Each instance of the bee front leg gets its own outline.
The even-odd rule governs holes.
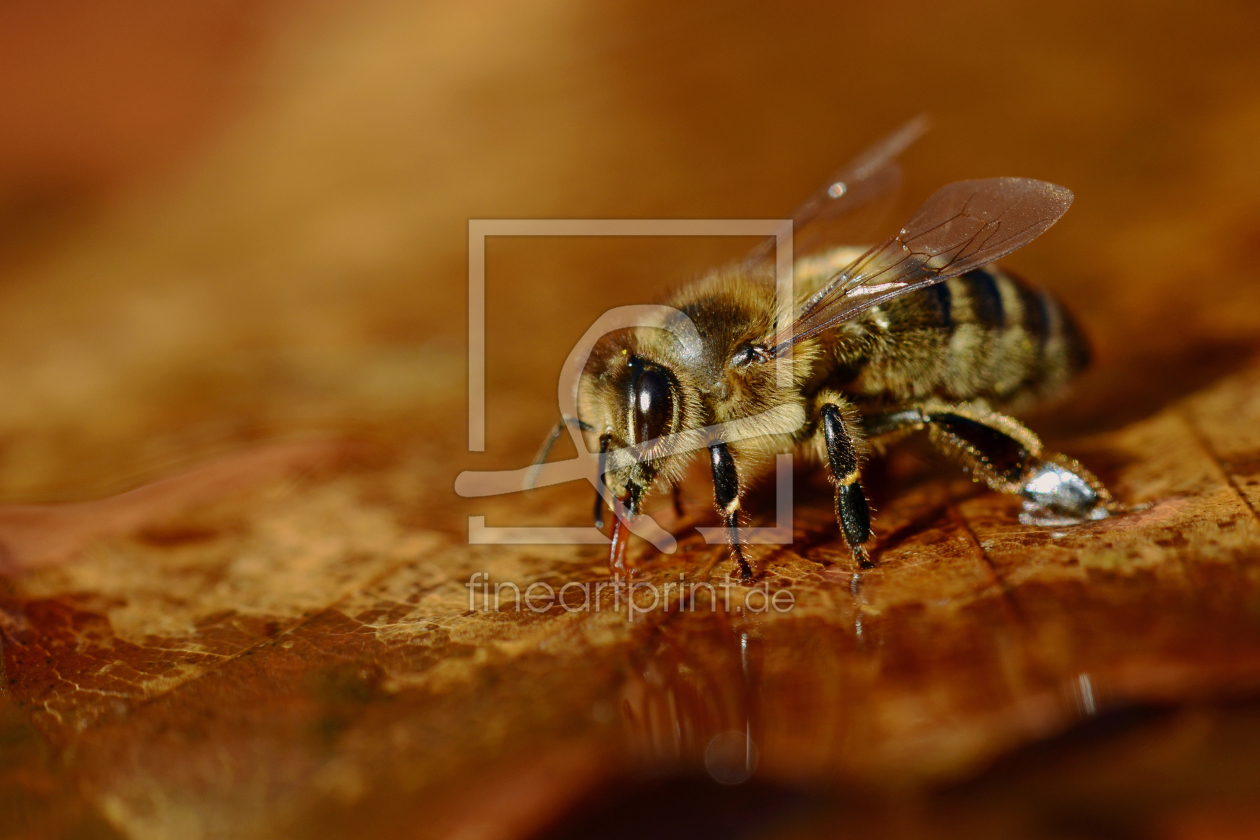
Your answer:
[[[713,476],[716,508],[723,517],[727,535],[735,558],[739,564],[742,580],[748,583],[752,578],[752,570],[745,557],[740,543],[738,529],[738,516],[740,507],[738,474],[734,458],[726,444],[721,441],[709,447]]]
[[[860,464],[858,450],[840,406],[835,403],[825,403],[820,410],[819,418],[833,480],[836,488],[835,503],[837,520],[860,568],[870,568],[874,565],[865,546],[871,536],[869,506],[860,482]]]
[[[604,526],[604,505],[603,490],[607,468],[607,454],[610,446],[611,434],[605,434],[600,437],[600,446],[597,464],[597,484],[594,505],[594,523],[596,528],[602,530]]]

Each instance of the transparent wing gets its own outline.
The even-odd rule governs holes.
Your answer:
[[[928,129],[928,121],[925,115],[919,115],[864,151],[838,171],[791,213],[794,235],[794,257],[804,255],[821,244],[836,245],[835,236],[826,233],[827,222],[838,219],[895,192],[901,181],[901,173],[895,159]],[[774,239],[770,238],[755,247],[745,259],[745,265],[751,267],[773,261]]]
[[[936,191],[894,237],[871,249],[834,277],[802,307],[790,327],[774,337],[772,353],[778,355],[796,343],[896,297],[954,277],[994,261],[1027,244],[1054,224],[1069,209],[1074,195],[1064,187],[1032,179],[998,178],[956,182]]]

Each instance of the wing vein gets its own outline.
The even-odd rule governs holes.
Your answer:
[[[866,252],[830,278],[802,306],[789,327],[776,334],[770,343],[772,356],[778,356],[797,343],[886,302],[991,263],[1030,242],[1054,224],[1072,204],[1072,193],[1062,187],[1032,179],[997,178],[953,183],[937,191],[892,238]],[[875,288],[896,287],[873,295]]]

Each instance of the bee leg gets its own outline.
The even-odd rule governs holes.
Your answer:
[[[893,412],[863,415],[861,419],[864,435],[868,441],[874,438],[907,433],[923,429],[926,421],[922,412],[917,407]]]
[[[597,478],[598,486],[596,490],[594,505],[594,523],[596,528],[602,530],[604,526],[604,502],[602,490],[604,486],[605,476],[607,468],[607,455],[612,435],[605,434],[600,437],[600,446],[597,463]]]
[[[925,408],[923,414],[931,441],[935,447],[993,490],[1022,496],[1025,505],[1019,519],[1026,524],[1061,526],[1105,518],[1125,510],[1094,475],[1076,461],[1064,455],[1046,451],[1037,435],[1016,420],[981,407],[965,404],[937,409]]]
[[[752,570],[745,557],[739,540],[738,527],[738,516],[740,508],[738,475],[734,458],[725,443],[719,442],[709,446],[714,483],[715,503],[722,516],[733,554],[739,565],[742,580],[748,583],[752,578]]]
[[[674,511],[677,518],[682,519],[685,513],[682,501],[681,489],[680,485],[675,484],[672,488],[672,498]]]
[[[871,536],[869,508],[860,480],[858,451],[853,438],[843,417],[840,406],[833,402],[822,405],[819,416],[836,493],[835,502],[837,520],[860,568],[870,568],[874,565],[865,546]]]

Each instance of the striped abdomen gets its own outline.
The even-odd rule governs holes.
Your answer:
[[[1053,393],[1089,362],[1089,347],[1069,313],[1052,297],[992,265],[897,299],[838,329],[832,340],[845,392],[883,402],[938,397],[952,402],[984,397],[996,406],[1016,405]]]

